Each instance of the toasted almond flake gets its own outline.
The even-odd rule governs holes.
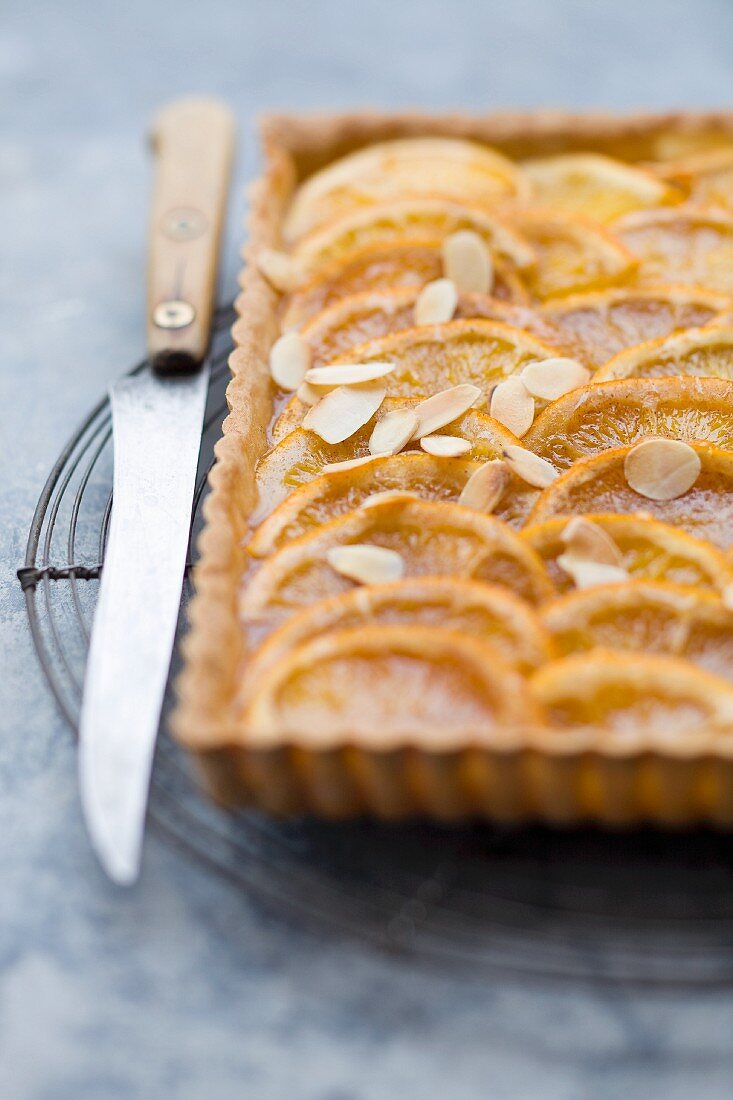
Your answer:
[[[370,420],[382,403],[386,394],[386,388],[381,385],[369,384],[362,386],[342,386],[330,391],[315,405],[310,408],[303,421],[303,427],[313,431],[329,444],[344,442]]]
[[[440,324],[450,321],[454,314],[458,301],[458,291],[454,282],[447,278],[440,278],[426,284],[421,291],[416,301],[414,309],[414,320],[416,325]]]
[[[421,448],[427,453],[439,457],[459,457],[470,452],[472,445],[470,441],[462,437],[436,434],[421,437],[420,442]]]
[[[413,438],[413,434],[417,426],[417,417],[414,411],[408,408],[402,408],[389,411],[376,424],[369,441],[369,449],[372,454],[379,453],[397,454]]]
[[[558,471],[548,462],[527,449],[514,445],[508,445],[503,452],[504,458],[512,471],[529,485],[542,489],[548,487],[559,475]]]
[[[559,357],[528,364],[521,372],[520,377],[529,393],[538,398],[550,401],[556,400],[568,392],[585,384],[590,380],[591,372],[575,359]]]
[[[269,360],[270,372],[274,382],[282,389],[288,391],[295,391],[302,383],[310,365],[312,352],[310,346],[304,338],[295,332],[288,332],[280,337],[272,347]]]
[[[606,565],[623,566],[623,556],[614,540],[597,524],[583,516],[574,516],[567,523],[561,534],[561,539],[568,549],[568,553],[575,558]]]
[[[721,593],[721,599],[724,606],[728,611],[733,611],[733,583],[730,583],[724,587]]]
[[[312,368],[305,373],[305,380],[308,384],[324,386],[351,385],[361,384],[378,379],[392,372],[396,368],[394,363],[382,361],[375,361],[364,363],[337,364]]]
[[[327,552],[327,561],[335,571],[352,580],[365,584],[373,584],[399,580],[404,574],[404,562],[402,556],[394,550],[369,544],[353,544],[334,547]]]
[[[488,248],[484,240],[473,230],[461,230],[447,237],[443,243],[442,254],[444,275],[454,283],[458,291],[488,294],[493,283],[493,262]]]
[[[303,404],[310,406],[314,406],[324,396],[324,392],[316,389],[304,381],[296,390],[296,395]]]
[[[466,383],[449,388],[430,397],[412,408],[417,417],[417,427],[412,436],[415,439],[430,435],[452,422],[465,413],[483,395],[478,387]]]
[[[520,377],[509,377],[495,386],[492,392],[490,404],[490,414],[519,438],[523,437],[532,425],[535,413],[535,402]]]
[[[695,450],[684,441],[667,439],[648,439],[633,447],[626,457],[624,463],[624,473],[628,483],[634,491],[651,500],[664,501],[674,499],[686,493],[696,481],[701,471],[701,461]]]
[[[322,474],[329,474],[354,469],[369,463],[377,459],[389,456],[389,452],[382,452],[368,455],[352,459],[331,463],[325,463],[321,469]]]
[[[507,465],[501,460],[490,460],[478,468],[470,477],[464,486],[458,500],[459,505],[490,514],[493,511],[503,496],[509,481],[510,474]]]
[[[586,560],[571,553],[558,555],[557,562],[560,566],[573,580],[576,588],[586,588],[602,584],[621,583],[629,579],[629,573],[622,567],[602,562]]]
[[[261,251],[257,257],[256,262],[259,271],[274,289],[282,293],[287,293],[296,289],[303,281],[303,274],[295,260],[289,254],[273,249],[266,248]]]
[[[403,500],[406,502],[412,500],[419,499],[418,493],[406,490],[383,490],[371,494],[362,501],[359,507],[366,508],[377,506],[387,501]]]

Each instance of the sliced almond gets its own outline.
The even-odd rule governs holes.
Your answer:
[[[312,368],[305,373],[305,381],[310,385],[329,386],[362,384],[385,376],[395,370],[395,364],[383,360],[363,363],[337,364]]]
[[[558,357],[528,364],[521,372],[520,377],[528,392],[535,397],[545,400],[554,401],[574,389],[586,384],[590,380],[591,372],[575,359]]]
[[[614,540],[597,524],[583,516],[573,516],[561,532],[561,539],[568,549],[568,553],[575,558],[606,565],[623,566],[623,556]]]
[[[324,392],[318,390],[311,386],[307,382],[303,382],[298,388],[296,392],[297,397],[304,405],[312,406],[322,399]]]
[[[361,386],[342,386],[330,391],[315,405],[310,408],[303,421],[303,427],[313,431],[326,442],[332,444],[343,442],[351,436],[370,420],[382,403],[386,394],[385,386],[374,384]]]
[[[362,501],[359,507],[363,508],[367,508],[379,505],[387,501],[403,500],[406,502],[420,498],[416,492],[401,490],[383,490],[371,494]]]
[[[512,471],[529,485],[542,489],[548,487],[559,475],[558,471],[548,462],[527,449],[514,445],[509,445],[503,451],[504,459]]]
[[[485,242],[474,230],[461,230],[452,234],[445,239],[442,246],[443,274],[454,283],[458,291],[488,294],[493,284],[493,262],[488,248]]]
[[[458,291],[454,282],[448,278],[440,278],[426,284],[421,291],[416,301],[414,309],[414,320],[416,325],[440,324],[450,321],[454,314],[458,301]]]
[[[365,584],[373,584],[399,580],[404,574],[404,562],[402,556],[394,550],[368,544],[353,544],[334,547],[327,552],[328,563],[337,572],[350,579]]]
[[[490,408],[490,415],[500,422],[519,438],[523,437],[532,425],[535,413],[535,402],[520,377],[510,377],[496,385],[491,395]]]
[[[501,499],[508,485],[510,474],[508,467],[502,460],[490,460],[478,468],[470,477],[463,488],[458,500],[459,505],[490,514],[493,511]]]
[[[259,271],[274,289],[282,293],[288,293],[298,288],[304,280],[303,273],[294,259],[286,253],[273,249],[265,248],[257,255],[256,263]]]
[[[369,449],[372,454],[381,453],[396,454],[403,449],[412,438],[417,426],[417,417],[414,411],[408,408],[399,408],[386,413],[376,424],[369,441]]]
[[[389,456],[389,452],[382,452],[368,455],[352,459],[331,463],[325,463],[321,469],[322,474],[329,474],[354,469],[369,463],[377,459]]]
[[[295,332],[288,332],[280,337],[272,347],[269,360],[270,372],[274,382],[282,389],[288,391],[295,391],[302,383],[310,365],[312,353],[310,346],[304,338]]]
[[[674,499],[686,493],[696,481],[701,471],[701,461],[695,450],[688,444],[680,440],[662,439],[647,439],[629,450],[624,462],[624,473],[628,483],[634,491],[651,500],[664,501]]]
[[[558,555],[557,563],[573,580],[577,588],[586,588],[601,584],[620,583],[629,579],[629,573],[622,567],[602,562],[586,560],[571,553]]]
[[[449,388],[430,397],[413,407],[418,423],[412,437],[416,439],[432,434],[464,414],[483,395],[478,387],[466,383]]]
[[[420,442],[421,448],[427,453],[439,457],[459,457],[470,452],[472,445],[470,441],[462,437],[436,434],[421,437]]]

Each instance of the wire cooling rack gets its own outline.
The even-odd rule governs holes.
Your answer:
[[[733,983],[733,862],[729,837],[711,832],[610,834],[597,831],[510,830],[487,827],[442,828],[423,822],[394,826],[371,822],[330,824],[307,819],[278,822],[254,813],[224,814],[201,796],[182,752],[166,734],[164,716],[152,778],[149,823],[291,921],[334,934],[355,936],[379,948],[450,967],[569,978],[691,985]],[[57,459],[40,497],[29,534],[25,565],[19,572],[36,649],[51,690],[73,730],[77,728],[86,654],[112,504],[112,455],[110,409],[104,399],[89,414]],[[214,447],[225,410],[232,308],[218,312],[212,346],[212,375],[193,510],[189,562],[194,550]],[[188,573],[183,586],[183,608],[191,592]],[[179,666],[175,649],[171,680]]]

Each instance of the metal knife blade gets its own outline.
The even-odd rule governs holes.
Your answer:
[[[113,507],[90,646],[81,712],[79,763],[82,806],[93,846],[110,877],[121,885],[133,882],[138,875],[151,768],[179,609],[209,374],[208,364],[199,367],[209,341],[218,251],[232,160],[234,126],[230,111],[216,101],[195,99],[175,102],[160,113],[155,129],[158,159],[151,225],[148,306],[149,367],[116,383],[110,389],[114,446]]]
[[[80,729],[80,782],[83,807],[92,843],[109,876],[123,885],[137,878],[150,772],[178,615],[188,542],[191,510],[209,373],[208,365],[193,375],[159,380],[150,369],[138,376],[124,379],[110,389],[115,451],[112,517],[88,661]]]

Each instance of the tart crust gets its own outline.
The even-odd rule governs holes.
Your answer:
[[[463,748],[423,749],[419,739],[380,753],[355,742],[319,750],[312,731],[300,741],[292,736],[265,750],[250,745],[237,702],[241,671],[247,659],[247,638],[238,614],[239,586],[245,569],[247,518],[256,503],[255,464],[267,446],[267,428],[273,412],[267,356],[278,334],[280,297],[259,273],[255,259],[264,248],[279,248],[286,206],[297,182],[331,161],[366,144],[401,137],[436,135],[480,140],[517,159],[574,151],[595,151],[633,161],[682,157],[733,135],[733,113],[589,114],[542,111],[531,113],[425,115],[411,112],[267,117],[262,126],[264,171],[250,191],[249,237],[244,256],[227,398],[230,410],[216,448],[195,575],[196,594],[189,607],[190,629],[183,644],[184,669],[177,683],[178,702],[173,721],[174,734],[194,755],[209,793],[224,806],[253,805],[277,814],[314,813],[337,818],[365,812],[386,818],[418,813],[441,818],[480,816],[505,821],[534,819],[566,823],[588,820],[617,825],[647,821],[678,825],[704,820],[724,827],[733,824],[733,736],[697,733],[661,750],[642,738],[615,747],[591,729],[568,733],[541,728],[504,732],[493,748],[468,742]]]

